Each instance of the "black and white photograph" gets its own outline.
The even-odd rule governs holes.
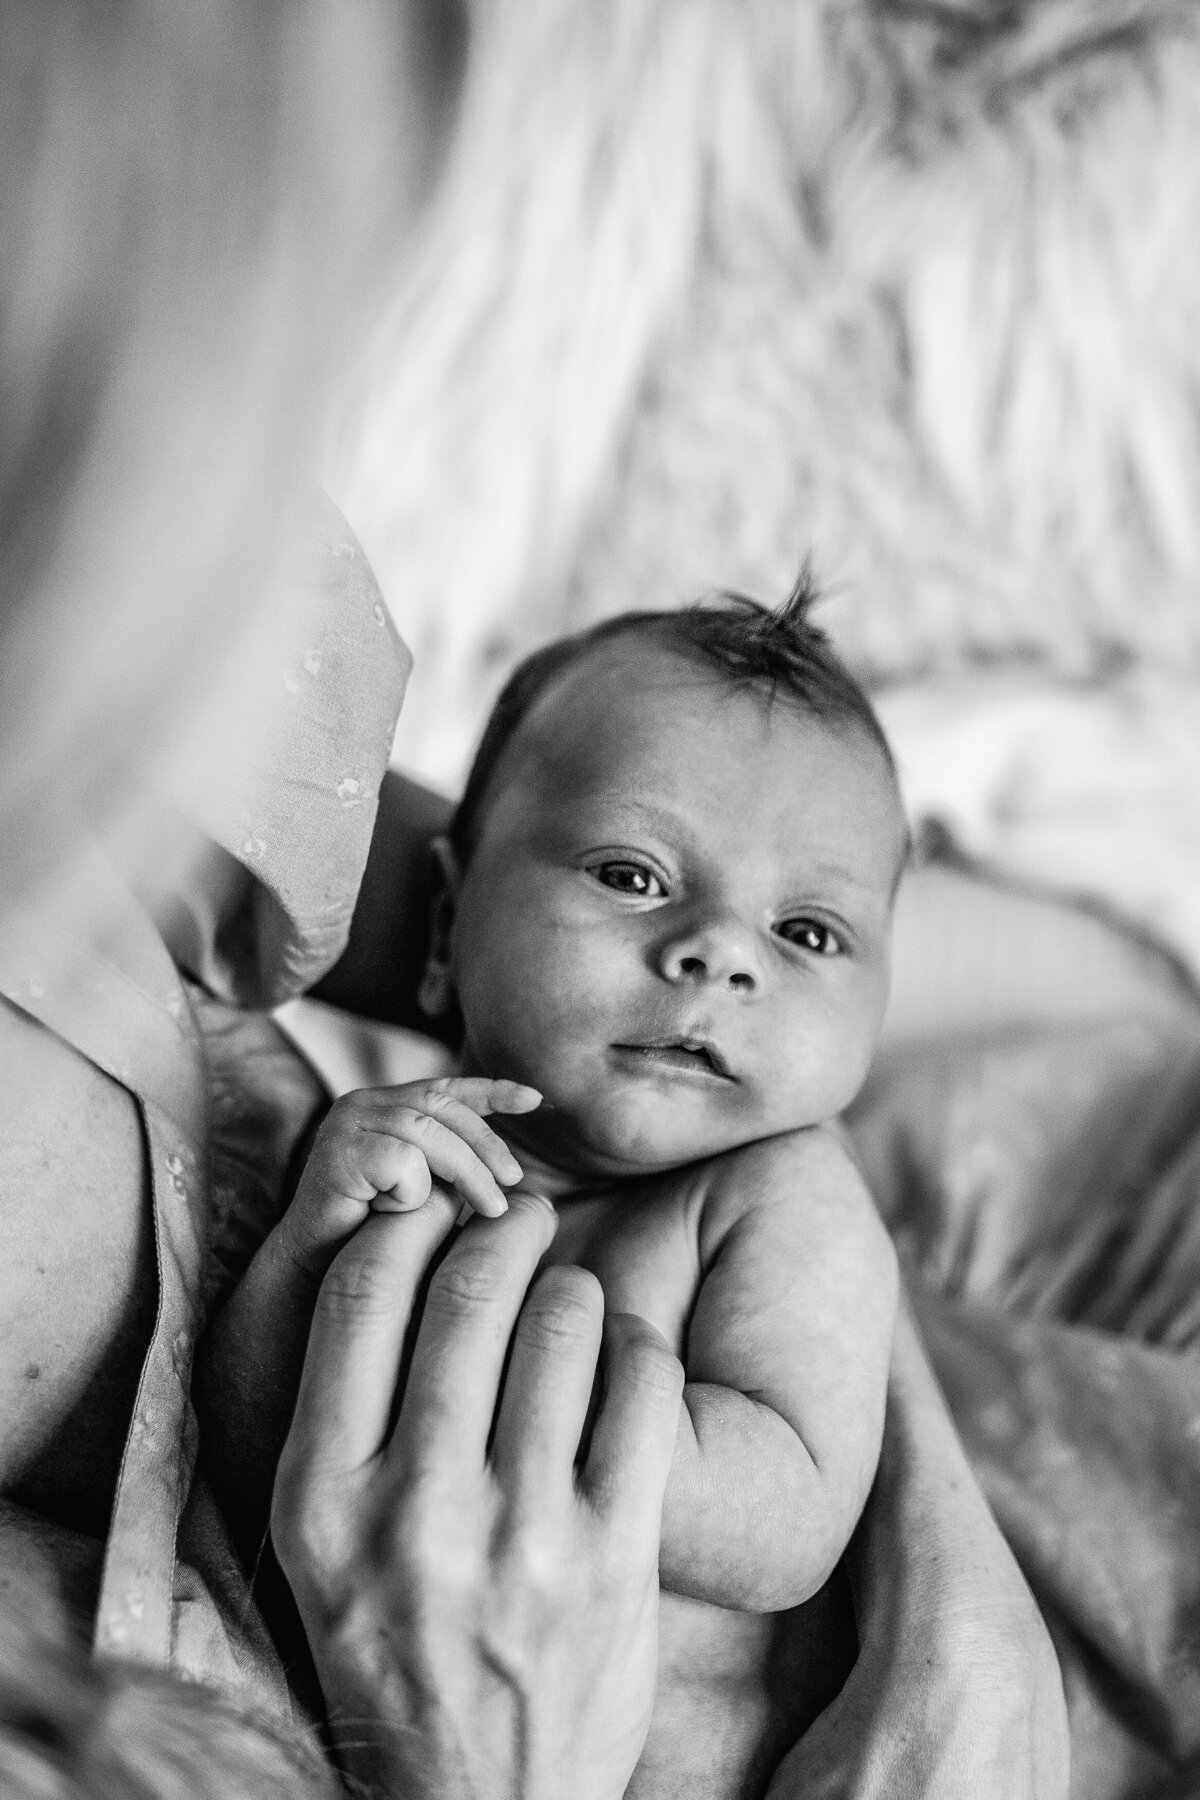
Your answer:
[[[1200,0],[0,0],[0,1800],[1200,1800]]]

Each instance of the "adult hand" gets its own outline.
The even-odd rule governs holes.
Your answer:
[[[396,1404],[408,1331],[423,1278],[454,1221],[458,1199],[438,1190],[420,1211],[372,1216],[330,1267],[317,1304],[301,1387],[276,1486],[272,1518],[276,1549],[303,1618],[342,1765],[374,1793],[400,1800],[618,1800],[632,1772],[648,1728],[656,1675],[659,1522],[682,1396],[683,1370],[651,1327],[630,1315],[604,1319],[600,1284],[579,1268],[553,1268],[529,1285],[556,1225],[548,1203],[519,1193],[501,1218],[468,1222],[430,1281],[398,1410]],[[581,1466],[575,1466],[600,1355],[604,1388]]]
[[[1069,1783],[1068,1725],[1059,1666],[1040,1613],[976,1483],[919,1339],[908,1302],[902,1301],[892,1362],[883,1448],[876,1485],[847,1555],[860,1639],[860,1654],[843,1690],[783,1761],[769,1789],[769,1800],[983,1800],[1065,1800]]]

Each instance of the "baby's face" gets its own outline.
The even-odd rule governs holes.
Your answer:
[[[562,676],[537,702],[504,756],[458,899],[449,966],[465,1022],[468,1067],[532,1084],[545,1095],[545,1108],[521,1121],[522,1137],[551,1164],[582,1178],[651,1173],[834,1116],[854,1096],[866,1073],[886,1003],[891,902],[907,836],[894,781],[878,748],[856,724],[826,724],[781,697],[771,704],[756,690],[739,691],[697,661],[638,639],[617,639]]]

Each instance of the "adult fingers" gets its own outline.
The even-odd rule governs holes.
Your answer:
[[[683,1367],[656,1329],[634,1314],[611,1314],[605,1320],[602,1368],[603,1388],[581,1483],[596,1510],[631,1535],[658,1546],[663,1499],[675,1447],[684,1382]]]
[[[438,1267],[429,1287],[389,1456],[466,1479],[483,1466],[509,1343],[531,1279],[554,1234],[555,1218],[550,1203],[531,1194],[516,1194],[503,1218],[470,1221]]]
[[[335,1259],[321,1284],[313,1317],[301,1381],[284,1458],[294,1464],[318,1463],[347,1473],[361,1467],[378,1452],[388,1433],[407,1330],[420,1286],[439,1247],[453,1226],[458,1206],[457,1198],[435,1187],[426,1206],[415,1212],[371,1216]]]
[[[519,1508],[525,1498],[573,1491],[575,1462],[588,1409],[602,1337],[604,1297],[599,1281],[585,1269],[563,1266],[547,1269],[534,1283],[517,1322],[492,1449],[493,1466],[501,1486]]]

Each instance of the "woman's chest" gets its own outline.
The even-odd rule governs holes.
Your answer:
[[[57,1037],[0,1001],[0,1199],[6,1255],[0,1262],[0,1303],[5,1324],[0,1372],[0,1477],[5,1495],[82,1530],[100,1533],[105,1527],[141,1365],[153,1322],[157,1297],[153,1230],[141,1122],[132,1095]]]
[[[0,1287],[0,1494],[93,1536],[106,1532],[132,1414],[161,1300],[158,1264],[171,1243],[157,1246],[147,1133],[159,1129],[128,1087],[18,1008],[0,1001]],[[189,1209],[198,1243],[187,1276],[176,1258],[173,1323],[164,1318],[162,1355],[174,1359],[220,1293],[230,1285],[279,1214],[297,1142],[326,1099],[320,1082],[268,1017],[234,1012],[193,993],[204,1050],[183,1063],[195,1132],[158,1145],[154,1156],[164,1213],[156,1228],[173,1242]],[[142,1422],[144,1439],[168,1462],[180,1433],[153,1409]],[[127,1054],[135,1061],[140,1047],[131,1037]],[[183,1179],[190,1163],[200,1184]]]

